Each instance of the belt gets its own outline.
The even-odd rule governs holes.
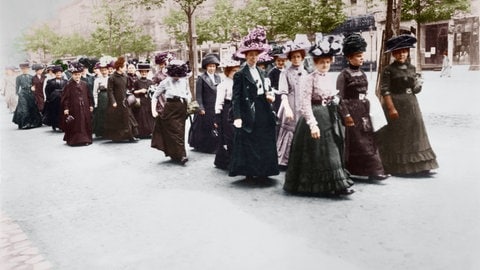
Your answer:
[[[183,102],[183,98],[178,97],[174,97],[172,98],[168,98],[166,99],[168,103],[169,102]]]
[[[327,101],[323,99],[321,100],[311,100],[311,104],[314,105],[318,105],[327,106]]]

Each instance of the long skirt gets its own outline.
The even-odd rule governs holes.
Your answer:
[[[362,100],[356,99],[350,99],[344,101],[356,125],[351,127],[346,127],[345,136],[345,156],[346,168],[352,175],[363,176],[372,176],[385,174],[384,170],[376,142],[370,115],[370,102],[366,99]]]
[[[63,129],[65,133],[63,139],[69,146],[91,144],[92,142],[92,114],[87,106],[78,106],[70,110],[70,115],[74,116],[74,120],[68,123],[65,122],[66,115],[62,116],[63,122]]]
[[[262,177],[275,175],[279,174],[276,145],[275,126],[274,116],[270,104],[268,104],[264,97],[260,96],[255,99],[255,120],[252,131],[250,133],[241,128],[235,128],[234,135],[233,150],[229,173],[229,176],[235,176],[239,175],[250,176],[258,176]]]
[[[175,160],[181,160],[182,157],[186,157],[185,142],[185,130],[186,110],[187,106],[185,102],[175,101],[167,101],[163,111],[155,120],[154,130],[152,136],[151,147],[163,151],[167,157],[170,157]]]
[[[197,151],[207,153],[213,153],[216,151],[218,144],[218,137],[214,136],[212,132],[214,128],[214,118],[215,116],[213,108],[212,110],[206,110],[204,116],[197,113],[195,114],[193,122],[190,128],[189,133],[188,139],[189,145]]]
[[[140,107],[133,107],[132,110],[134,116],[138,124],[138,138],[146,138],[151,136],[153,130],[154,124],[154,119],[152,115],[151,108],[151,99],[144,96],[139,97],[140,101]]]
[[[219,127],[218,128],[219,140],[215,158],[214,161],[214,165],[218,168],[222,169],[227,170],[229,167],[233,145],[234,130],[234,126],[229,118],[229,112],[231,108],[231,102],[226,100],[225,100],[220,116],[221,117],[218,122]]]
[[[44,109],[43,122],[46,125],[50,126],[55,129],[60,127],[60,123],[59,123],[63,114],[63,112],[61,106],[61,100],[62,90],[56,90],[51,93],[44,105]]]
[[[131,140],[138,134],[137,123],[132,113],[130,108],[125,106],[123,103],[119,103],[116,108],[110,107],[112,106],[107,107],[105,116],[104,131],[103,137],[110,140],[115,141]]]
[[[420,108],[415,94],[392,94],[392,99],[396,109],[399,114],[399,118],[395,120],[388,119],[388,125],[381,129],[378,134],[379,149],[384,167],[386,172],[392,174],[410,174],[438,168],[435,154],[430,144]],[[389,111],[384,107],[385,112]]]
[[[20,91],[18,98],[18,103],[14,113],[12,121],[17,124],[19,129],[25,129],[34,128],[42,126],[42,117],[38,109],[35,99],[33,91],[27,91]]]
[[[278,111],[278,116],[280,120],[280,126],[278,130],[278,136],[276,144],[278,155],[278,161],[279,165],[286,166],[288,165],[290,150],[294,135],[296,126],[297,125],[295,120],[287,120],[285,116],[285,111],[283,106],[280,106],[279,113]]]
[[[335,106],[312,105],[313,113],[318,123],[320,131],[320,139],[312,139],[310,129],[303,117],[299,119],[291,148],[289,164],[286,174],[283,189],[288,192],[305,194],[318,195],[328,194],[334,191],[340,191],[353,185],[353,181],[349,178],[349,174],[344,165],[343,154],[343,134],[342,129]]]
[[[98,93],[98,97],[97,106],[94,111],[93,128],[93,133],[94,133],[96,137],[102,137],[104,133],[104,130],[105,116],[108,105],[108,95],[106,89],[105,91],[101,91]]]

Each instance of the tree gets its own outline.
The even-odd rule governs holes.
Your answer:
[[[23,33],[20,39],[20,44],[24,51],[29,52],[27,51],[39,53],[42,59],[42,62],[46,62],[47,56],[50,52],[54,51],[56,44],[59,40],[59,35],[56,34],[46,23],[36,28],[32,28],[29,32]]]
[[[403,0],[402,7],[402,20],[412,20],[416,21],[417,29],[420,29],[421,24],[438,21],[451,19],[453,15],[456,11],[468,11],[470,7],[470,0]],[[417,63],[420,63],[421,57],[420,46],[417,46]],[[421,32],[417,30],[416,36],[419,41],[421,38]],[[420,64],[416,68],[421,69]]]

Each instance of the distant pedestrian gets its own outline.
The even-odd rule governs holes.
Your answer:
[[[431,170],[438,168],[435,154],[430,144],[418,102],[416,96],[422,89],[422,80],[416,73],[415,66],[409,63],[409,49],[414,47],[414,43],[417,41],[415,37],[404,34],[389,39],[386,43],[387,52],[391,52],[395,61],[386,67],[383,72],[381,84],[381,95],[383,96],[385,105],[384,108],[385,112],[388,117],[388,125],[379,131],[379,148],[385,170],[392,175],[424,177],[428,177],[432,174]]]
[[[341,120],[338,113],[337,106],[339,100],[333,77],[328,73],[334,56],[340,53],[342,48],[341,44],[335,42],[327,36],[317,40],[315,45],[311,47],[309,52],[313,59],[316,69],[310,74],[301,79],[300,87],[304,90],[301,104],[300,115],[292,145],[288,168],[286,172],[283,189],[288,192],[296,194],[322,196],[338,196],[349,195],[355,192],[350,188],[354,183],[349,177],[349,173],[345,170],[343,151],[343,130],[341,126]]]
[[[218,145],[214,161],[214,165],[218,168],[227,170],[229,167],[233,145],[234,127],[230,117],[232,101],[233,87],[233,77],[240,67],[240,61],[228,60],[220,64],[224,69],[225,78],[217,87],[217,94],[215,104],[215,117],[214,126],[218,134]]]
[[[126,72],[127,78],[127,90],[131,91],[134,88],[134,84],[139,78],[137,74],[137,71],[136,64],[132,63],[129,63],[127,69],[127,74]]]
[[[221,81],[221,77],[215,72],[220,64],[218,55],[212,54],[208,54],[202,60],[202,69],[206,70],[197,78],[196,85],[196,99],[199,105],[199,109],[195,114],[189,133],[189,145],[197,151],[207,153],[213,153],[216,151],[218,144],[218,137],[213,134],[214,129],[215,105],[217,90],[217,86]]]
[[[61,107],[61,98],[63,90],[68,81],[63,77],[63,71],[62,67],[58,65],[53,67],[52,70],[55,75],[53,79],[48,80],[45,89],[45,93],[46,99],[43,119],[43,123],[46,125],[51,126],[52,130],[55,131],[60,127],[60,122],[63,111]]]
[[[138,63],[137,69],[140,74],[140,78],[134,82],[133,86],[133,90],[131,92],[136,98],[135,104],[132,108],[132,111],[136,120],[138,124],[138,138],[149,138],[153,132],[154,120],[151,109],[151,99],[148,94],[148,90],[153,83],[147,76],[150,70],[150,63]]]
[[[280,106],[281,100],[281,96],[278,91],[279,87],[279,83],[280,73],[284,70],[286,62],[288,59],[287,55],[283,53],[284,47],[279,45],[274,45],[271,52],[273,56],[274,60],[274,67],[268,72],[267,76],[270,80],[272,89],[275,93],[275,100],[273,104],[272,103],[273,109],[277,114]]]
[[[155,55],[156,72],[153,77],[152,79],[153,83],[157,85],[163,80],[167,77],[165,70],[164,70],[166,66],[170,61],[174,59],[174,55],[172,53],[168,52],[162,52]]]
[[[246,59],[246,64],[234,75],[232,103],[233,113],[233,123],[235,127],[232,158],[230,165],[229,176],[245,175],[247,182],[254,183],[265,181],[270,176],[279,174],[275,130],[276,120],[271,104],[274,100],[274,94],[265,85],[264,74],[256,65],[260,53],[267,53],[270,48],[267,42],[265,29],[261,26],[254,29],[242,40],[241,45],[237,52],[237,56]]]
[[[34,91],[35,99],[38,109],[42,114],[44,109],[45,98],[43,88],[44,82],[46,78],[45,74],[44,73],[45,68],[43,64],[34,64],[33,63],[32,68],[35,72],[35,74],[32,79],[32,86]]]
[[[89,92],[87,83],[81,79],[82,73],[84,68],[82,64],[74,61],[71,65],[71,69],[72,77],[65,86],[61,98],[61,105],[63,110],[62,125],[62,130],[65,131],[63,140],[70,146],[77,146],[88,145],[92,143],[92,125],[93,99]]]
[[[11,114],[15,111],[18,101],[18,96],[16,92],[17,92],[15,86],[16,82],[15,69],[17,69],[13,66],[9,66],[5,68],[5,74],[4,81],[2,87],[2,94],[5,98],[5,101],[8,109]]]
[[[34,128],[42,126],[42,117],[38,109],[35,98],[34,90],[32,84],[32,80],[33,76],[29,74],[30,70],[30,66],[29,63],[22,63],[19,65],[22,73],[16,77],[16,82],[15,86],[16,92],[18,96],[18,103],[15,110],[12,121],[17,124],[19,129],[27,129]]]
[[[188,160],[186,153],[185,142],[185,122],[187,115],[187,104],[191,99],[191,95],[187,77],[191,71],[187,63],[180,60],[171,60],[166,68],[166,72],[168,77],[161,81],[152,97],[152,114],[155,118],[154,130],[152,136],[151,147],[152,147],[164,152],[166,156],[171,158],[172,160],[181,164],[185,164]],[[159,114],[156,109],[157,107],[158,97],[163,94],[167,98],[162,113]]]
[[[94,104],[93,134],[94,133],[96,137],[103,137],[104,133],[105,117],[108,106],[109,108],[108,99],[108,95],[107,91],[109,74],[108,68],[110,64],[109,56],[104,56],[99,59],[98,67],[101,75],[97,77],[94,82],[93,92]]]
[[[446,50],[443,54],[442,64],[442,68],[441,72],[440,77],[451,77],[451,68],[452,68],[449,57],[448,58],[448,53]]]
[[[343,70],[338,76],[336,85],[341,99],[339,110],[345,126],[345,158],[347,170],[352,174],[352,178],[365,178],[371,180],[383,180],[389,177],[385,173],[375,139],[370,112],[371,103],[370,99],[377,98],[376,96],[368,97],[368,81],[365,72],[360,69],[363,63],[363,55],[366,49],[367,44],[360,34],[352,34],[343,40],[343,53],[348,61],[348,67]]]
[[[137,127],[138,125],[130,109],[126,103],[127,83],[127,78],[125,74],[125,58],[121,55],[115,62],[113,66],[116,71],[109,77],[107,85],[108,105],[105,117],[104,132],[103,136],[105,139],[109,139],[115,142],[119,142],[127,140],[131,142],[138,141],[135,137],[138,133]]]

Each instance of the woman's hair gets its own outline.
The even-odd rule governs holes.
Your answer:
[[[292,55],[297,52],[299,52],[304,60],[306,56],[306,51],[304,50],[295,50],[297,51],[292,51],[287,54],[289,55],[287,55],[289,60],[291,60]]]
[[[238,68],[235,66],[228,66],[224,68],[224,74],[228,77],[230,73],[234,71],[235,68]]]
[[[117,70],[125,65],[125,58],[123,56],[119,56],[121,57],[118,57],[113,66],[114,69]]]
[[[313,57],[313,61],[316,65],[317,63],[320,59],[327,58],[331,60],[333,63],[333,59],[334,57],[330,55],[328,56],[323,56]]]

